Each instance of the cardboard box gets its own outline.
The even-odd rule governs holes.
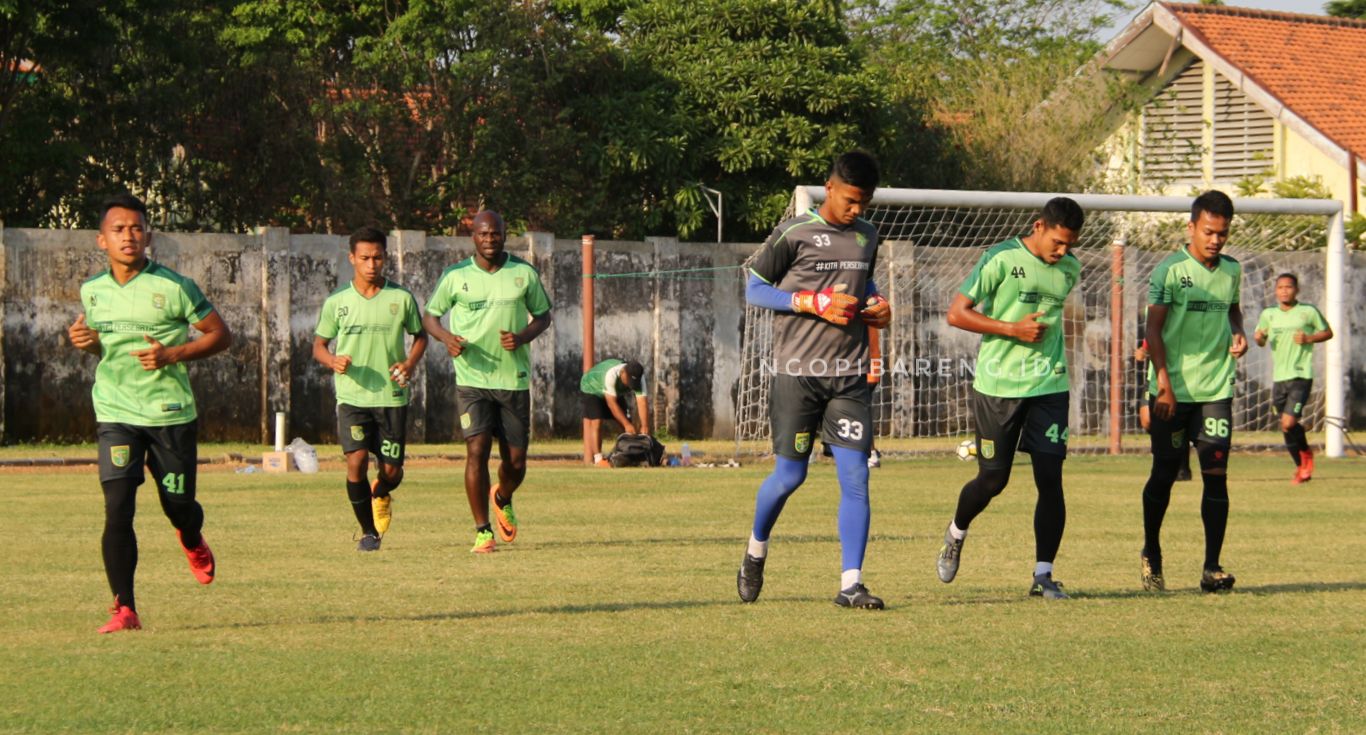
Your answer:
[[[273,473],[282,473],[293,472],[297,470],[293,462],[292,453],[285,451],[272,451],[264,453],[262,460],[262,468],[264,472]]]

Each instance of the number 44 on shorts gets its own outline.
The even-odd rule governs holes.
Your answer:
[[[1065,444],[1068,440],[1069,428],[1063,428],[1060,430],[1058,424],[1054,423],[1045,431],[1045,435],[1053,444],[1061,443]]]

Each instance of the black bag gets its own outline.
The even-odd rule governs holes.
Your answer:
[[[611,467],[660,466],[664,457],[665,447],[659,441],[652,436],[644,434],[635,434],[623,433],[618,436],[614,448],[608,456]]]

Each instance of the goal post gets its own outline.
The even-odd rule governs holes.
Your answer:
[[[945,317],[950,300],[986,247],[1026,232],[1042,206],[1054,196],[1069,196],[1083,208],[1088,220],[1074,254],[1082,261],[1083,276],[1066,303],[1064,320],[1073,399],[1071,420],[1074,451],[1118,451],[1127,436],[1131,445],[1141,438],[1135,411],[1147,382],[1132,359],[1145,314],[1147,277],[1160,260],[1185,243],[1192,197],[932,190],[879,188],[864,216],[878,228],[882,245],[873,279],[893,304],[894,321],[882,336],[884,372],[874,398],[878,436],[900,438],[966,436],[972,433],[969,398],[979,336],[948,327]],[[1347,414],[1346,370],[1350,336],[1346,321],[1345,283],[1348,264],[1342,204],[1334,199],[1235,199],[1235,217],[1226,253],[1243,264],[1241,305],[1250,342],[1261,309],[1275,305],[1274,276],[1285,271],[1300,275],[1302,301],[1320,306],[1336,337],[1315,353],[1315,386],[1304,416],[1308,425],[1325,431],[1327,456],[1342,457]],[[737,408],[737,442],[768,439],[768,385],[771,381],[771,311],[747,306],[742,337],[742,369]],[[1254,345],[1239,363],[1234,413],[1236,431],[1280,432],[1271,408],[1271,361],[1269,351]],[[802,186],[795,189],[788,215],[817,206],[825,199],[824,186]]]

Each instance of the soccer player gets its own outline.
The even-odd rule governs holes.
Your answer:
[[[1069,431],[1069,381],[1063,326],[1064,301],[1080,278],[1080,262],[1071,253],[1084,224],[1084,212],[1074,200],[1059,196],[1046,203],[1028,234],[993,245],[983,254],[949,306],[947,321],[959,329],[982,334],[973,386],[973,410],[979,471],[960,491],[954,518],[948,525],[937,561],[937,573],[942,582],[952,582],[959,568],[966,534],[971,523],[1008,484],[1017,448],[1029,454],[1038,495],[1034,517],[1036,560],[1029,594],[1053,601],[1068,598],[1051,574],[1063,534],[1066,515],[1062,476]]]
[[[107,578],[114,596],[111,619],[98,631],[104,633],[141,628],[133,587],[139,551],[133,525],[137,488],[144,482],[144,465],[151,471],[162,509],[175,529],[194,576],[203,585],[214,581],[215,559],[202,534],[205,513],[196,499],[197,443],[197,412],[185,362],[206,358],[227,348],[232,341],[229,329],[193,281],[148,258],[147,250],[152,240],[145,203],[128,193],[104,201],[96,243],[107,256],[108,269],[84,282],[79,293],[84,310],[68,328],[68,338],[74,347],[99,357],[92,393],[97,422],[99,474],[105,500],[105,523],[101,547]],[[202,334],[198,339],[188,339],[190,325]]]
[[[1204,482],[1201,513],[1205,534],[1205,558],[1200,587],[1208,593],[1232,588],[1236,579],[1219,565],[1228,516],[1227,468],[1232,435],[1232,400],[1237,361],[1248,349],[1240,306],[1241,264],[1221,252],[1228,240],[1234,209],[1228,195],[1210,190],[1194,200],[1188,225],[1189,245],[1163,259],[1150,276],[1146,336],[1153,370],[1150,378],[1152,469],[1142,494],[1145,542],[1141,555],[1141,580],[1144,590],[1165,591],[1160,533],[1184,444],[1193,439]]]
[[[788,497],[805,481],[814,436],[819,429],[823,443],[832,446],[841,490],[838,519],[843,565],[837,604],[849,608],[883,609],[883,601],[870,593],[861,578],[870,520],[868,459],[873,437],[868,373],[868,326],[885,327],[890,321],[890,306],[877,292],[871,278],[879,243],[875,226],[859,218],[874,194],[880,176],[875,160],[864,152],[849,152],[836,159],[825,186],[827,199],[818,207],[780,224],[752,259],[746,295],[749,303],[774,310],[774,370],[770,414],[776,467],[758,490],[751,536],[737,576],[737,589],[742,602],[754,602],[760,594],[770,534]]]
[[[1275,287],[1278,306],[1262,310],[1254,335],[1257,346],[1266,346],[1270,341],[1273,357],[1273,408],[1279,415],[1286,446],[1297,467],[1291,484],[1300,484],[1313,478],[1313,455],[1299,419],[1312,389],[1312,345],[1332,339],[1333,332],[1323,316],[1314,306],[1298,302],[1298,277],[1290,272],[1277,276]]]
[[[427,347],[427,335],[422,329],[420,310],[411,292],[383,276],[387,250],[385,234],[373,228],[361,228],[349,238],[349,260],[354,269],[354,279],[328,296],[321,309],[313,343],[313,359],[333,371],[337,406],[338,434],[347,462],[346,491],[362,533],[358,551],[377,551],[392,519],[392,493],[402,481],[406,441],[406,411],[409,401],[408,383]],[[373,485],[368,482],[369,453],[374,452],[379,463]],[[406,349],[406,335],[414,335],[412,346]],[[328,346],[335,340],[334,353]]]
[[[651,428],[642,365],[634,361],[626,362],[611,357],[598,363],[582,376],[580,383],[582,406],[587,424],[588,440],[595,448],[593,463],[599,466],[611,466],[601,454],[601,427],[603,419],[614,418],[623,428],[624,432],[634,434],[651,434]],[[635,396],[634,414],[637,421],[633,424],[627,415],[627,407],[623,403],[627,396]]]
[[[525,477],[530,428],[530,343],[551,325],[551,304],[533,265],[504,251],[506,227],[500,214],[486,210],[475,215],[472,225],[475,254],[443,271],[421,321],[429,334],[444,345],[454,361],[457,407],[466,444],[465,487],[476,529],[473,553],[490,553],[496,550],[489,510],[495,515],[499,538],[511,543],[517,535],[517,521],[511,498]],[[497,484],[491,486],[488,465],[494,436],[498,440],[501,460]],[[450,332],[441,326],[440,318],[450,312]]]

